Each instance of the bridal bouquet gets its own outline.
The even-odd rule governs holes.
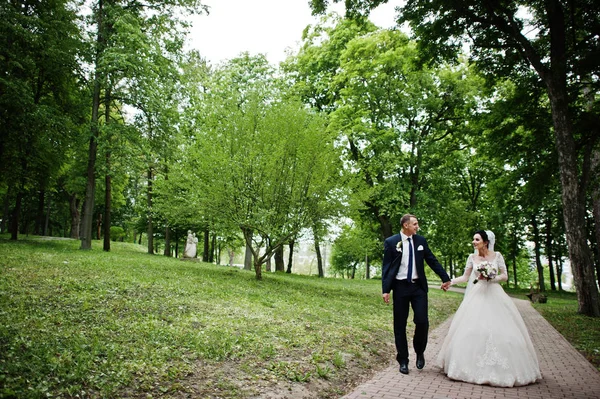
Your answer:
[[[476,270],[485,278],[488,280],[495,278],[497,274],[497,270],[491,263],[487,261],[482,261],[479,265]],[[476,279],[473,283],[476,283],[480,280]]]

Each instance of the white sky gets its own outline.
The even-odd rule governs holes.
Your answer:
[[[202,3],[211,6],[210,15],[194,16],[188,46],[195,49],[213,65],[235,57],[247,50],[252,56],[263,52],[271,64],[277,65],[286,58],[285,49],[290,48],[297,51],[305,27],[309,24],[315,24],[319,18],[312,17],[308,0],[206,0]],[[395,26],[395,16],[394,7],[402,3],[397,0],[389,0],[387,4],[380,6],[371,13],[371,20],[378,26],[384,28]],[[343,2],[333,5],[331,1],[328,11],[335,11],[343,15]]]

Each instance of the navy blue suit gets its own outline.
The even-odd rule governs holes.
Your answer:
[[[415,334],[413,340],[413,348],[417,354],[424,352],[426,348],[429,323],[428,318],[428,301],[427,296],[428,288],[424,265],[425,261],[433,271],[445,282],[451,280],[442,266],[429,248],[426,239],[421,235],[412,235],[414,251],[414,265],[419,278],[412,283],[396,279],[401,263],[402,255],[395,246],[401,241],[401,235],[397,234],[388,238],[384,242],[384,250],[382,274],[382,293],[393,293],[394,331],[398,362],[408,361],[408,347],[406,333],[406,327],[409,311],[409,305],[413,308],[415,328]]]

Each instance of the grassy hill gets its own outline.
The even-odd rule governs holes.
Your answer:
[[[391,306],[382,303],[380,281],[328,279],[268,272],[262,281],[257,281],[253,273],[234,268],[148,255],[143,248],[133,244],[113,243],[111,252],[102,252],[101,242],[95,242],[92,251],[79,251],[79,241],[30,237],[16,242],[0,239],[0,397],[31,398],[52,397],[185,398],[251,398],[256,397],[337,398],[374,372],[394,362]],[[430,320],[432,329],[454,312],[461,300],[460,294],[430,290]],[[573,313],[573,299],[554,309],[564,321],[565,315]],[[597,347],[598,332],[588,334],[586,347],[593,352]],[[592,328],[598,327],[595,320],[584,322]]]

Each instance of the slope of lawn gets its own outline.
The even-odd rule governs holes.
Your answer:
[[[111,252],[102,251],[100,242],[95,242],[91,251],[79,250],[79,241],[27,237],[15,242],[0,237],[0,397],[30,398],[53,397],[145,397],[249,398],[268,393],[287,393],[293,397],[338,397],[376,370],[387,367],[394,359],[391,307],[382,303],[380,281],[330,279],[266,272],[262,281],[256,281],[254,273],[234,268],[149,255],[138,245],[112,242]],[[459,294],[430,290],[430,320],[432,329],[455,311],[461,299]]]

